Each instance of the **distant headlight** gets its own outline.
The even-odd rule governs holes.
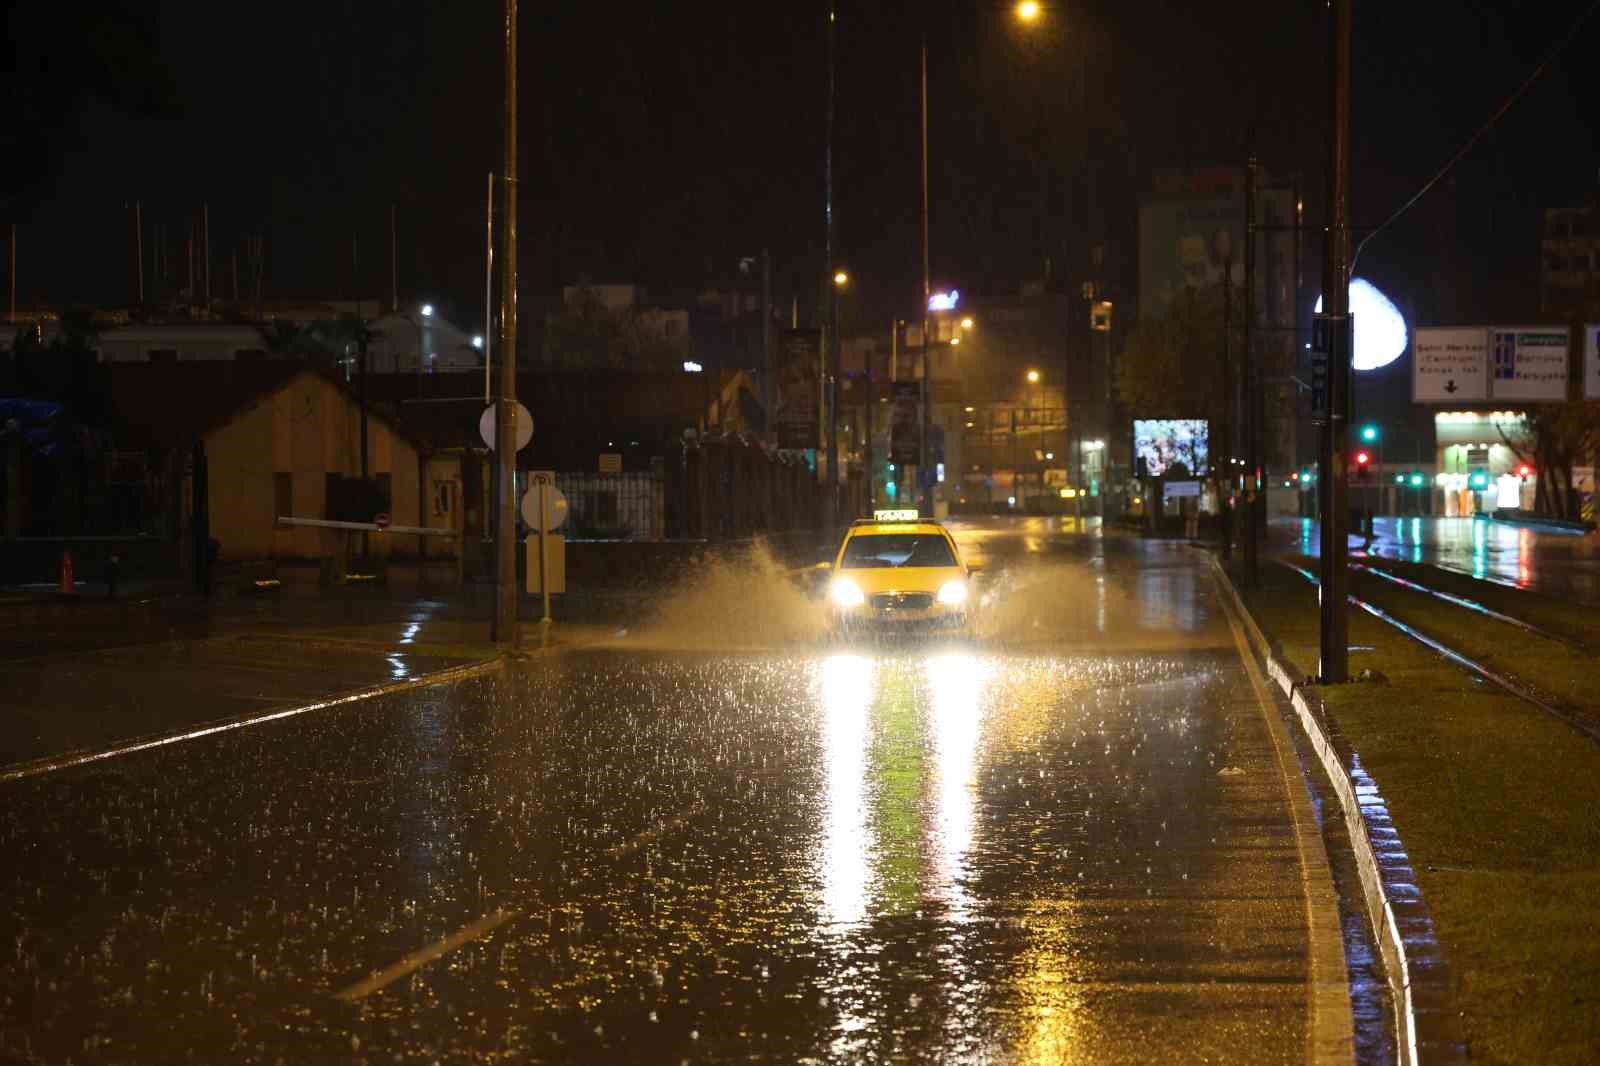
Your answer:
[[[938,596],[938,603],[949,606],[956,606],[964,603],[968,596],[968,590],[965,582],[954,580],[943,585],[939,591]]]
[[[864,593],[856,583],[846,578],[837,578],[831,583],[830,596],[836,606],[843,608],[857,607],[863,604],[865,600]]]

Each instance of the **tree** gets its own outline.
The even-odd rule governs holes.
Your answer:
[[[1233,392],[1243,351],[1242,292],[1234,290],[1231,315],[1224,316],[1224,290],[1219,286],[1202,290],[1184,289],[1165,312],[1143,318],[1127,339],[1120,360],[1116,384],[1120,402],[1137,417],[1175,417],[1207,419],[1211,426],[1213,455],[1219,454],[1229,437],[1232,421]],[[1224,356],[1224,317],[1230,317],[1227,352]]]
[[[1573,521],[1579,519],[1573,484],[1573,467],[1591,459],[1600,445],[1600,403],[1570,402],[1530,408],[1526,416],[1524,433],[1513,437],[1500,428],[1501,438],[1520,461],[1532,465],[1536,473],[1535,512],[1548,516]]]
[[[604,306],[590,290],[584,288],[575,300],[546,321],[545,357],[555,366],[576,369],[674,369],[682,360],[684,351],[637,314],[629,311],[614,311]]]

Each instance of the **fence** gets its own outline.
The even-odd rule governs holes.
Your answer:
[[[665,536],[664,479],[659,471],[620,473],[557,473],[556,485],[567,497],[569,509],[568,534],[575,537],[618,538],[657,540]]]
[[[812,469],[797,458],[770,451],[736,437],[685,445],[679,455],[664,464],[667,537],[723,541],[820,529],[820,491]]]

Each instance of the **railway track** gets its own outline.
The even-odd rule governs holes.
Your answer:
[[[1473,675],[1566,724],[1596,744],[1600,744],[1600,725],[1594,714],[1572,706],[1520,677],[1515,677],[1448,643],[1441,632],[1449,629],[1448,615],[1439,617],[1443,625],[1426,630],[1398,616],[1394,611],[1352,592],[1346,596],[1349,603],[1451,661]],[[1580,655],[1594,654],[1586,643],[1536,625],[1468,598],[1436,589],[1365,564],[1352,564],[1352,570],[1369,575],[1414,595],[1445,603],[1476,618],[1486,619]],[[1295,572],[1317,587],[1321,582],[1311,570],[1286,559],[1276,559],[1279,564]]]

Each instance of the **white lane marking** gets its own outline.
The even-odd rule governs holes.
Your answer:
[[[409,954],[390,966],[346,987],[335,994],[335,998],[352,1003],[412,973],[464,944],[481,937],[518,915],[514,912],[501,909],[479,919],[453,934]]]
[[[376,992],[464,945],[480,938],[509,921],[522,916],[519,912],[506,910],[502,908],[471,923],[454,933],[405,956],[392,965],[346,987],[335,993],[335,998],[348,1002],[354,1002]],[[706,811],[706,804],[700,802],[683,814],[647,829],[602,852],[608,857],[620,857],[683,827],[692,819]]]
[[[196,728],[141,739],[98,750],[48,758],[12,766],[0,771],[0,784],[209,736],[412,689],[458,680],[501,668],[502,660],[494,659],[451,668],[392,682],[297,706],[260,714],[250,714],[215,722]]]

